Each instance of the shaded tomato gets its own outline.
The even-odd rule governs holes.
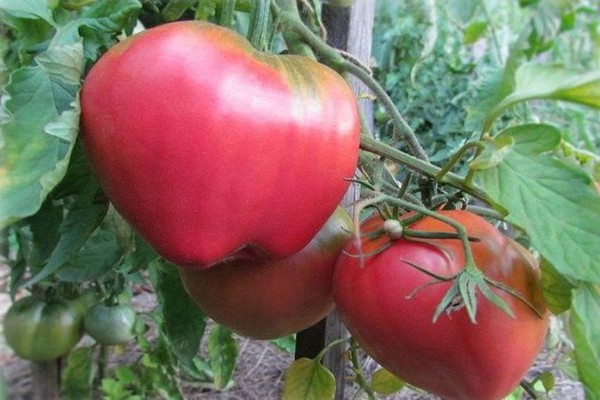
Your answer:
[[[39,362],[53,360],[69,353],[82,337],[83,331],[83,318],[75,304],[57,301],[47,303],[39,298],[32,296],[28,296],[17,301],[10,307],[5,316],[3,324],[6,341],[16,354],[25,359]]]
[[[94,65],[84,81],[82,91],[82,138],[86,152],[104,190],[117,209],[161,255],[177,265],[204,268],[228,259],[243,258],[281,258],[297,252],[307,244],[335,209],[347,188],[357,163],[360,125],[354,94],[342,77],[324,65],[300,56],[259,53],[242,37],[231,30],[202,21],[186,21],[166,24],[152,28],[126,39],[112,48]]]
[[[265,262],[245,260],[238,260],[218,265],[203,271],[180,268],[180,275],[187,291],[196,304],[211,318],[241,335],[257,339],[269,339],[284,336],[307,328],[325,317],[333,307],[332,290],[333,267],[340,251],[350,235],[352,224],[350,218],[342,209],[338,209],[330,218],[309,244],[298,253],[283,259]]]
[[[334,278],[334,298],[345,324],[361,346],[378,362],[400,378],[411,384],[448,399],[475,399],[482,400],[501,399],[514,388],[533,363],[543,343],[548,322],[536,262],[528,251],[504,235],[482,218],[466,211],[453,210],[440,212],[465,226],[469,236],[480,240],[471,244],[476,264],[490,278],[510,286],[530,302],[545,317],[541,317],[523,302],[501,290],[493,289],[513,310],[515,318],[509,316],[478,293],[477,323],[473,324],[461,303],[455,304],[452,310],[445,310],[434,323],[432,318],[437,307],[450,286],[450,281],[432,284],[433,278],[410,265],[417,265],[439,275],[451,276],[461,271],[464,265],[464,254],[459,239],[413,240],[397,239],[386,249],[380,247],[391,240],[385,236],[363,236],[361,250],[365,255],[362,267],[360,259],[342,254],[337,262]],[[426,217],[411,225],[411,229],[432,232],[454,232],[453,228],[435,219]],[[383,229],[383,220],[375,216],[363,225],[362,234]],[[360,251],[350,242],[345,250],[356,255]],[[368,255],[378,249],[384,250],[373,255]]]
[[[128,304],[122,304],[110,306],[99,303],[91,308],[84,318],[84,324],[85,330],[94,340],[103,345],[117,345],[126,343],[134,339],[134,328],[136,317],[136,313],[132,306]]]

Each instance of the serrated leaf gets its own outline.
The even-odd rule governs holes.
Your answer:
[[[301,358],[294,361],[287,370],[284,377],[283,400],[325,400],[334,398],[336,385],[335,378],[331,372],[326,368],[316,359]]]
[[[52,17],[51,10],[49,9],[47,0],[0,0],[0,10],[13,16],[18,18],[35,19],[40,18],[54,25],[54,21]]]
[[[76,95],[79,89],[84,68],[84,48],[97,48],[108,45],[141,6],[136,0],[121,0],[97,1],[83,11],[79,18],[68,20],[62,25],[55,23],[45,0],[12,1],[0,0],[4,19],[10,19],[10,25],[17,38],[17,47],[25,63],[31,63],[13,71],[4,89],[2,106],[0,110],[0,135],[3,146],[0,161],[0,196],[3,200],[0,210],[0,228],[25,217],[35,214],[49,193],[65,175],[79,128],[79,105]],[[49,30],[45,24],[39,31],[31,27],[41,21],[52,23],[55,30]],[[85,44],[82,40],[79,28],[84,25],[88,28],[84,32]]]
[[[45,52],[36,57],[36,61],[49,76],[68,85],[79,85],[84,68],[83,43],[78,41],[72,44],[52,47],[52,51]]]
[[[600,283],[600,269],[596,261],[600,250],[600,204],[597,193],[593,187],[591,177],[581,169],[551,155],[542,152],[560,137],[558,130],[546,125],[524,125],[507,129],[501,135],[511,135],[515,142],[511,152],[496,166],[488,169],[475,171],[475,178],[480,183],[499,209],[508,212],[505,220],[524,229],[530,237],[533,246],[565,277],[592,282]],[[543,134],[548,137],[548,141],[541,141],[536,146],[535,141],[528,141],[529,135],[536,137]]]
[[[385,395],[390,395],[402,389],[406,385],[403,381],[384,368],[380,368],[374,372],[371,379],[371,386],[374,391],[380,394]]]
[[[3,200],[0,210],[0,228],[18,219],[34,214],[39,208],[47,195],[62,178],[66,172],[68,159],[73,147],[78,124],[78,104],[73,102],[76,88],[56,82],[39,66],[19,69],[12,73],[6,89],[8,96],[3,108],[0,112],[0,133],[4,142],[0,168],[0,196]]]
[[[67,361],[67,365],[62,372],[62,382],[61,386],[63,398],[67,400],[75,400],[91,398],[93,383],[93,347],[78,347],[69,354]]]
[[[597,318],[600,314],[600,294],[597,287],[590,284],[581,284],[574,290],[571,317],[571,324],[570,329],[574,345],[574,353],[579,379],[583,384],[587,399],[596,399],[600,398],[600,365],[600,325]]]
[[[472,104],[467,109],[467,118],[465,122],[465,129],[468,131],[480,131],[490,129],[486,125],[485,121],[489,119],[490,111],[503,101],[504,98],[510,95],[515,86],[515,73],[519,64],[519,57],[518,53],[511,53],[504,68],[496,70],[490,73],[483,80],[478,89],[477,96],[473,99]]]
[[[520,102],[537,99],[562,100],[586,105],[596,108],[600,108],[600,70],[584,71],[577,70],[558,65],[529,64],[520,65],[514,72],[514,80],[505,75],[506,82],[514,82],[509,94],[504,91],[485,106],[490,108],[486,110],[480,105],[479,112],[485,114],[483,121],[483,131],[488,131],[493,121],[507,109]]]
[[[541,265],[542,275],[541,281],[542,285],[544,298],[550,311],[556,315],[568,310],[571,306],[573,285],[557,272],[555,268],[546,260],[542,259]]]
[[[161,316],[161,330],[165,335],[171,352],[183,363],[191,363],[193,358],[198,353],[201,339],[204,333],[206,322],[206,317],[195,305],[187,295],[179,277],[177,267],[160,259],[150,265],[150,276],[157,295],[157,299],[159,306],[158,310]]]
[[[211,331],[207,345],[208,349],[209,361],[213,374],[214,385],[218,389],[224,389],[230,381],[235,367],[237,355],[237,346],[230,330],[220,325],[216,325]]]

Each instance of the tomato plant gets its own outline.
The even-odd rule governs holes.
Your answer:
[[[133,330],[136,318],[136,313],[132,306],[128,304],[121,304],[108,306],[101,303],[98,303],[91,308],[85,316],[84,321],[84,327],[86,332],[101,345],[113,345],[124,344],[134,339],[134,334]]]
[[[73,347],[79,342],[83,333],[83,318],[76,304],[58,301],[47,302],[35,296],[28,296],[17,301],[8,310],[3,323],[6,342],[20,357],[34,361],[49,361],[60,357],[70,352]]]
[[[338,204],[354,172],[358,155],[359,120],[354,96],[345,81],[329,68],[307,58],[292,55],[276,56],[256,52],[245,39],[232,31],[209,23],[196,21],[165,24],[130,37],[112,48],[93,66],[82,87],[82,138],[90,160],[104,189],[115,206],[162,256],[179,265],[200,268],[228,259],[243,258],[283,257],[295,253],[308,243]]]
[[[338,208],[309,244],[299,252],[286,258],[267,262],[239,260],[217,265],[210,269],[201,271],[181,268],[180,274],[187,291],[197,305],[209,316],[219,323],[244,336],[259,339],[272,339],[300,331],[314,324],[326,316],[333,307],[332,288],[333,267],[341,249],[350,235],[352,223],[344,210]]]
[[[334,280],[334,298],[345,324],[359,344],[376,360],[393,373],[407,382],[448,399],[500,399],[512,390],[531,366],[543,343],[548,321],[536,264],[531,255],[517,243],[506,237],[484,219],[466,211],[454,210],[439,212],[464,225],[470,238],[475,262],[486,276],[519,292],[531,305],[504,291],[494,288],[515,314],[513,318],[484,298],[479,299],[476,324],[471,321],[459,299],[436,320],[432,320],[435,311],[449,287],[451,282],[438,280],[420,270],[417,266],[437,275],[451,277],[462,270],[465,260],[460,241],[456,239],[421,239],[401,238],[393,241],[388,248],[381,248],[392,240],[385,234],[373,237],[373,233],[382,228],[384,221],[377,215],[362,226],[363,241],[358,248],[352,240],[341,256],[336,265]],[[454,228],[434,218],[424,217],[407,228],[422,232],[452,232]]]

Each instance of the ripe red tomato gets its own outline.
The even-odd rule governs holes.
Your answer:
[[[281,258],[299,251],[311,240],[336,207],[347,188],[357,163],[360,125],[355,98],[346,82],[331,69],[307,58],[291,55],[278,56],[256,52],[245,39],[229,29],[198,21],[186,21],[162,25],[133,36],[111,48],[93,67],[84,81],[81,95],[83,143],[90,161],[104,190],[117,209],[163,257],[178,265],[202,268],[233,258]]]
[[[378,362],[400,378],[411,384],[447,399],[473,399],[484,400],[501,399],[514,388],[533,363],[543,343],[547,326],[547,317],[542,318],[524,303],[503,291],[493,289],[511,308],[515,315],[513,319],[478,293],[477,324],[471,323],[465,307],[442,313],[436,322],[431,321],[435,310],[450,286],[450,282],[431,284],[433,278],[408,264],[412,263],[439,275],[450,276],[459,272],[464,267],[464,254],[459,239],[416,240],[398,239],[390,247],[375,255],[368,255],[390,240],[384,236],[377,238],[362,236],[362,252],[367,255],[362,266],[359,259],[342,254],[337,262],[334,278],[334,299],[346,325],[361,346]],[[455,210],[440,212],[465,226],[469,236],[481,239],[471,244],[474,258],[478,267],[490,278],[508,285],[528,299],[543,315],[547,316],[536,264],[530,253],[515,242],[506,237],[484,219],[466,211]],[[411,225],[411,229],[433,232],[454,232],[453,228],[433,218],[426,217]],[[381,217],[373,217],[362,228],[363,234],[383,228]],[[359,251],[352,241],[345,250],[355,254]]]
[[[217,265],[207,270],[194,270],[187,268],[180,268],[180,275],[188,293],[201,310],[217,322],[244,336],[259,339],[270,339],[290,334],[305,329],[322,319],[333,308],[332,289],[333,270],[336,258],[350,235],[352,224],[350,218],[342,209],[338,209],[308,245],[298,253],[284,259],[266,262],[239,260]]]

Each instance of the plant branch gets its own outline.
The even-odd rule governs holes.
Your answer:
[[[361,135],[361,148],[366,151],[385,157],[393,161],[403,164],[408,168],[416,172],[431,178],[435,179],[441,169],[425,161],[419,159],[366,135]],[[490,203],[490,200],[485,192],[472,186],[467,185],[460,176],[450,172],[437,182],[448,184],[486,203]]]
[[[412,129],[405,120],[400,113],[390,97],[376,80],[362,67],[350,61],[345,60],[341,67],[342,71],[347,72],[355,76],[363,82],[369,89],[373,91],[388,113],[391,117],[394,129],[394,133],[404,140],[407,144],[414,156],[424,161],[428,161],[428,156],[418,140]]]

